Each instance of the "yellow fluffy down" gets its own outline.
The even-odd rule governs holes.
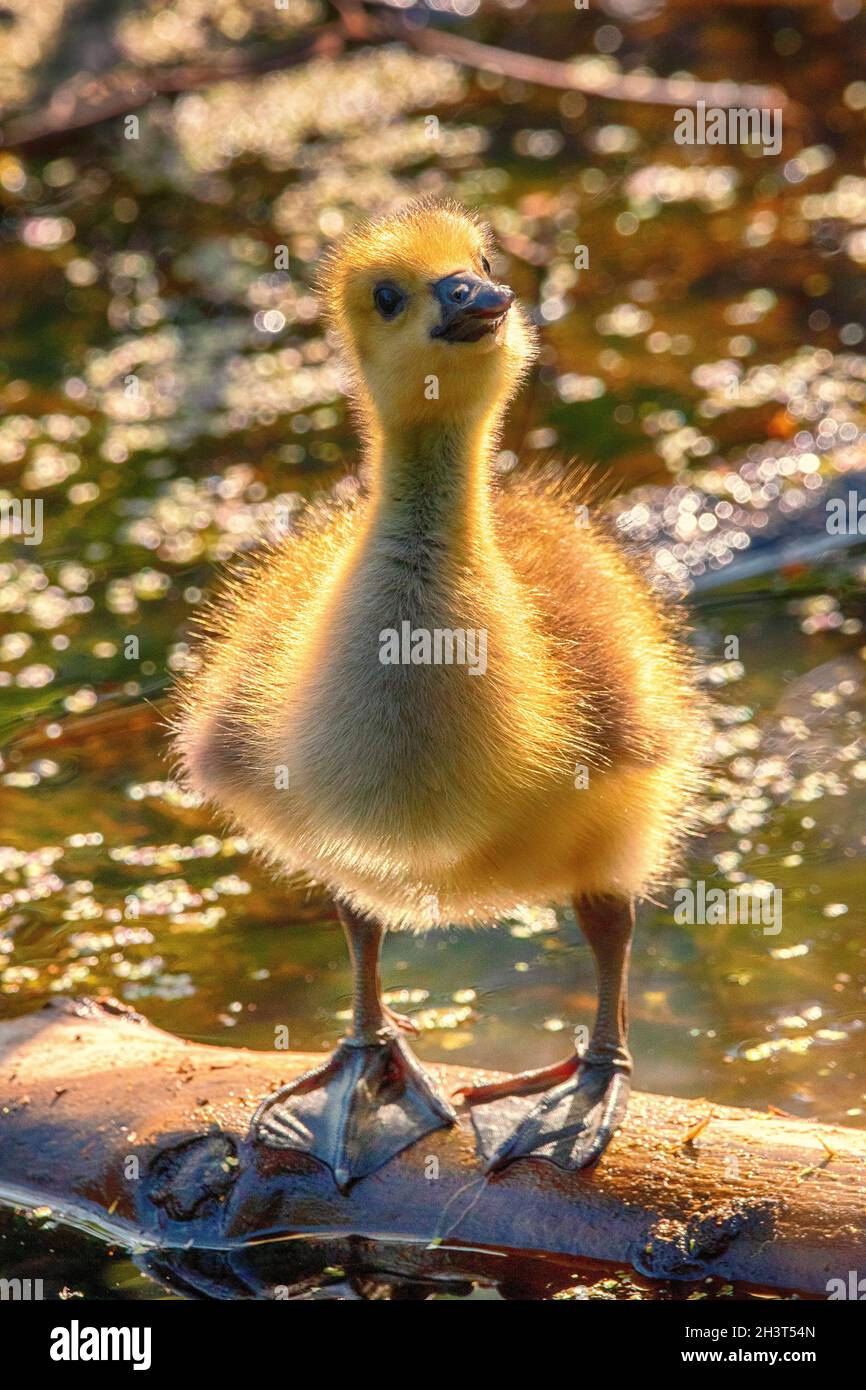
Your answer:
[[[205,618],[200,670],[180,686],[174,742],[183,779],[228,815],[280,871],[321,881],[337,897],[392,928],[490,923],[521,905],[559,903],[576,894],[641,895],[664,882],[690,824],[704,738],[703,711],[675,612],[664,611],[635,565],[600,524],[581,525],[580,494],[540,477],[503,482],[489,468],[500,415],[531,349],[518,313],[493,343],[430,344],[429,277],[453,272],[487,243],[475,222],[429,204],[343,249],[333,291],[365,418],[367,488],[346,505],[324,504],[230,583]],[[382,664],[382,633],[408,622],[413,629],[484,631],[486,668],[474,674],[466,664]],[[406,395],[377,388],[377,374],[400,334],[399,353],[439,369],[447,388],[426,416]],[[367,290],[384,265],[390,279],[401,274],[415,296],[391,340],[371,318]]]

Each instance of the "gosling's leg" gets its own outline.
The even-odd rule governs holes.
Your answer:
[[[338,905],[353,967],[353,1010],[349,1033],[324,1065],[306,1074],[263,1102],[252,1119],[252,1139],[275,1148],[286,1148],[310,1153],[330,1166],[340,1189],[384,1166],[391,1158],[432,1130],[454,1123],[457,1117],[396,1030],[406,1022],[383,1003],[379,974],[379,962],[384,930],[379,924]]]
[[[631,1058],[627,1046],[627,974],[634,921],[633,903],[616,897],[574,899],[576,915],[593,953],[598,981],[598,1005],[594,1029],[586,1052],[537,1072],[528,1072],[498,1083],[462,1091],[469,1104],[481,1107],[472,1115],[480,1148],[487,1161],[487,1171],[497,1170],[523,1156],[545,1157],[564,1169],[580,1169],[598,1159],[625,1116],[630,1089]],[[495,1105],[485,1114],[484,1105],[508,1097],[525,1095],[544,1090],[544,1096],[503,1136],[503,1120],[497,1120]]]

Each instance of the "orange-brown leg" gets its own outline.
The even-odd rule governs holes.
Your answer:
[[[544,1068],[515,1074],[501,1081],[478,1086],[461,1086],[451,1094],[464,1099],[470,1104],[480,1104],[508,1096],[533,1094],[565,1080],[576,1071],[581,1062],[577,1054]]]
[[[326,1062],[267,1099],[259,1107],[252,1121],[252,1139],[267,1146],[308,1152],[329,1165],[341,1190],[385,1165],[392,1157],[431,1131],[456,1122],[454,1112],[396,1030],[412,1022],[394,1014],[383,1002],[379,974],[379,959],[384,932],[379,924],[338,905],[353,967],[353,1005],[350,1032]]]
[[[586,1051],[540,1071],[522,1073],[503,1082],[461,1090],[469,1105],[482,1105],[499,1099],[545,1091],[544,1096],[509,1134],[485,1148],[488,1171],[501,1168],[521,1157],[537,1155],[574,1170],[596,1161],[625,1116],[630,1088],[631,1059],[627,1044],[627,974],[634,920],[633,903],[607,895],[600,898],[575,898],[576,915],[594,956],[598,983],[598,1006],[593,1032]]]

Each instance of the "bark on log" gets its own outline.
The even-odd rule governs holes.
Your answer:
[[[286,1242],[268,1243],[268,1237],[308,1231],[335,1240],[335,1264],[349,1236],[433,1244],[439,1275],[459,1272],[465,1246],[544,1252],[632,1266],[649,1277],[701,1279],[709,1275],[766,1286],[824,1294],[828,1280],[862,1266],[866,1244],[866,1132],[663,1096],[636,1094],[626,1124],[593,1172],[565,1173],[544,1160],[522,1160],[495,1177],[483,1177],[468,1114],[456,1129],[430,1135],[342,1196],[324,1166],[304,1155],[250,1147],[246,1135],[257,1101],[319,1060],[306,1055],[256,1052],[195,1044],[170,1036],[115,1001],[62,1001],[0,1025],[0,1196],[31,1206],[47,1204],[73,1221],[95,1224],[146,1251],[145,1262],[176,1286],[222,1297],[247,1295],[269,1277],[250,1273],[250,1251],[285,1256]],[[449,1091],[479,1075],[461,1066],[433,1067]],[[409,1273],[413,1246],[392,1246],[392,1267]]]

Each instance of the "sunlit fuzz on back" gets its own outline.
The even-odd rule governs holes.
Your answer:
[[[327,261],[321,275],[329,316],[340,337],[364,431],[364,489],[351,505],[323,504],[226,593],[211,615],[200,671],[183,688],[176,743],[185,777],[240,824],[276,867],[324,882],[338,899],[390,928],[492,922],[518,905],[567,901],[574,893],[635,896],[664,880],[689,821],[701,736],[700,705],[681,641],[637,570],[600,523],[585,524],[582,489],[541,478],[503,481],[490,466],[503,411],[532,358],[531,334],[516,305],[474,341],[458,314],[454,338],[436,332],[452,312],[441,296],[466,272],[490,287],[491,317],[497,304],[487,234],[455,205],[426,203],[350,237]],[[383,661],[387,634],[406,630],[484,633],[485,666]],[[402,297],[394,314],[376,305],[383,285]]]

